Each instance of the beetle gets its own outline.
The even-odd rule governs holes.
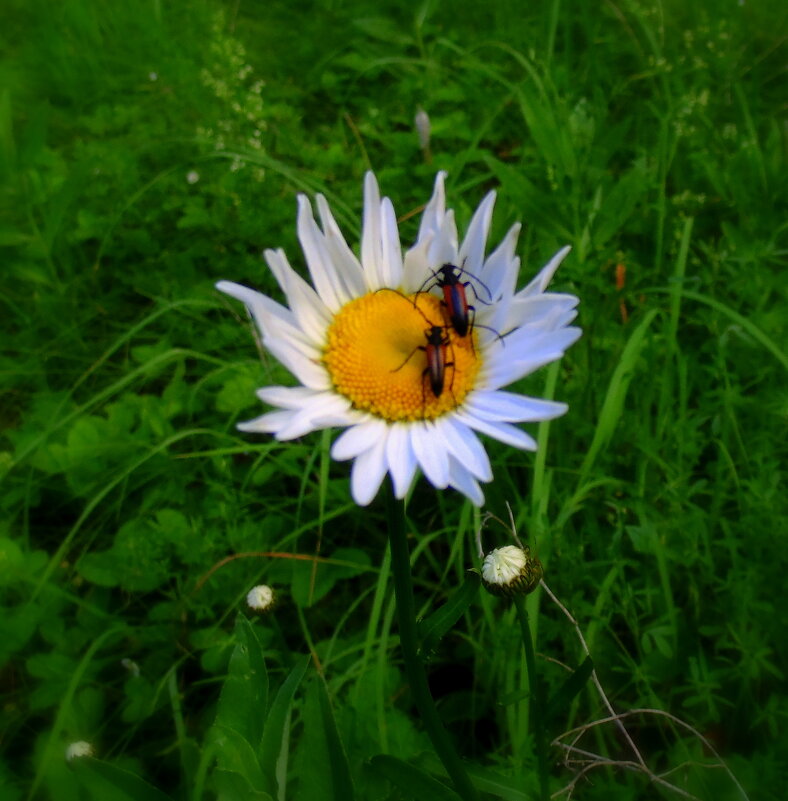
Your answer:
[[[427,361],[427,366],[422,374],[422,382],[425,374],[429,375],[430,386],[433,393],[436,398],[440,397],[443,391],[446,367],[453,367],[455,363],[446,361],[446,350],[450,343],[450,337],[444,333],[444,328],[440,326],[431,326],[425,333],[427,345],[417,347],[425,352]]]
[[[390,372],[397,372],[406,365],[418,350],[425,352],[427,365],[422,372],[422,388],[424,392],[423,378],[429,376],[430,387],[434,396],[438,398],[442,395],[445,383],[445,372],[447,367],[454,367],[454,362],[446,362],[447,349],[451,346],[451,341],[445,326],[432,325],[424,331],[426,344],[416,346],[399,366]],[[426,404],[426,396],[424,400]]]
[[[422,373],[422,395],[423,409],[426,405],[426,393],[424,381],[425,376],[429,377],[430,388],[435,398],[439,398],[442,394],[444,389],[446,368],[455,366],[453,361],[447,361],[447,348],[453,348],[447,326],[435,325],[414,302],[414,307],[429,326],[424,330],[425,340],[425,345],[418,345],[412,350],[401,364],[390,372],[396,372],[402,369],[419,350],[425,353],[427,364]],[[376,291],[388,291],[393,292],[409,302],[405,295],[395,289],[385,287]],[[453,374],[448,390],[452,391],[454,376]]]
[[[466,287],[471,286],[471,280],[464,282],[460,280],[460,274],[465,273],[484,288],[491,302],[492,298],[489,288],[478,278],[472,275],[460,267],[447,263],[432,273],[432,277],[427,279],[417,293],[427,291],[436,286],[442,290],[443,298],[442,304],[446,308],[451,325],[460,337],[464,337],[473,329],[474,321],[469,312],[473,311],[475,316],[475,307],[468,304]],[[431,280],[434,282],[431,286],[427,286]]]

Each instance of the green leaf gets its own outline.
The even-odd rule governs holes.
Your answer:
[[[298,801],[354,801],[354,791],[347,759],[339,737],[323,678],[317,675],[309,685],[302,715],[303,732],[298,751],[299,769]]]
[[[134,773],[104,761],[88,757],[73,759],[72,766],[79,781],[96,801],[173,801],[170,797]]]
[[[411,798],[415,801],[457,801],[461,798],[452,790],[422,769],[414,766],[400,759],[386,755],[377,755],[370,760],[371,766],[382,774],[395,786],[406,793],[406,798]]]
[[[506,776],[489,769],[480,767],[470,763],[465,763],[466,770],[474,785],[480,793],[485,794],[508,801],[534,801],[538,796],[537,776],[535,771],[524,772],[517,776]],[[432,753],[425,753],[420,761],[431,771],[442,775],[443,768],[436,755]]]
[[[266,720],[260,748],[260,762],[266,787],[270,793],[276,795],[279,788],[276,787],[277,763],[282,752],[284,740],[288,732],[288,717],[294,695],[304,676],[311,658],[305,655],[296,665],[281,685],[272,703]]]
[[[217,793],[217,801],[273,801],[272,795],[253,788],[245,777],[238,772],[219,769],[214,772],[213,778]]]
[[[293,598],[299,606],[308,607],[326,595],[338,581],[358,575],[366,570],[370,564],[369,554],[357,548],[338,548],[330,556],[330,562],[315,563],[304,561],[294,561],[292,566],[293,574],[291,590]]]
[[[563,683],[553,696],[549,699],[546,708],[546,717],[549,718],[555,714],[568,707],[573,699],[582,689],[589,679],[594,668],[593,663],[589,655],[581,664]]]
[[[264,722],[267,711],[268,679],[262,647],[257,637],[254,627],[243,615],[239,614],[236,620],[235,633],[236,644],[231,655],[227,677],[222,688],[217,711],[216,724],[235,730],[256,750],[261,740]]]
[[[422,655],[428,657],[436,651],[440,640],[465,612],[476,597],[481,581],[479,574],[469,570],[461,587],[452,594],[446,603],[419,624],[418,631],[421,641],[420,651]]]
[[[4,586],[12,583],[19,578],[18,574],[24,562],[24,555],[21,548],[15,541],[3,536],[0,539],[0,586]]]
[[[348,762],[339,735],[324,680],[320,676],[317,681],[318,693],[323,729],[327,750],[332,768],[332,784],[334,792],[334,798],[338,801],[351,801],[355,797]]]
[[[263,791],[266,784],[257,756],[251,744],[237,731],[227,726],[217,724],[211,729],[210,740],[217,748],[219,770],[224,770],[241,775],[253,789]]]
[[[526,688],[527,689],[520,689],[501,696],[497,702],[501,706],[506,706],[527,699],[530,695],[530,689]]]

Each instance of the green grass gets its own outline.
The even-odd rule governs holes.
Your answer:
[[[0,320],[0,509],[0,795],[9,799],[155,798],[153,786],[175,799],[250,798],[343,799],[411,799],[398,775],[432,798],[443,774],[408,697],[398,647],[383,500],[362,511],[350,501],[347,464],[330,462],[330,436],[313,435],[289,444],[238,433],[234,424],[259,413],[254,388],[288,379],[270,355],[260,353],[239,309],[212,289],[220,277],[278,292],[259,252],[280,245],[303,268],[295,230],[295,194],[324,192],[350,242],[359,240],[362,176],[371,167],[401,216],[402,241],[411,242],[437,169],[448,170],[448,194],[463,227],[488,188],[498,189],[492,241],[521,219],[522,284],[563,244],[574,246],[554,285],[579,296],[583,337],[559,364],[523,381],[518,389],[568,402],[569,415],[533,429],[543,447],[535,456],[488,443],[495,472],[485,508],[503,518],[510,503],[520,532],[545,563],[547,583],[574,615],[588,643],[599,679],[616,711],[657,708],[690,725],[720,753],[751,799],[780,799],[788,777],[785,498],[787,385],[785,274],[788,249],[784,57],[788,12],[775,2],[470,4],[322,3],[295,14],[287,3],[128,2],[11,2],[4,14],[0,76]],[[483,798],[537,798],[536,757],[528,719],[527,672],[514,609],[487,595],[477,597],[439,644],[428,665],[439,709]],[[473,561],[478,513],[456,493],[437,493],[421,480],[408,505],[417,611],[426,617],[453,595]],[[625,721],[649,768],[700,799],[743,797],[698,737],[673,719],[643,713]],[[543,592],[528,598],[542,683],[554,693],[583,658],[573,627]],[[575,786],[573,798],[679,798],[638,772],[598,766]],[[548,719],[549,739],[608,715],[592,684]],[[276,611],[249,624],[235,621],[249,587],[264,581],[280,592]],[[588,730],[578,745],[613,761],[633,758],[613,725]],[[101,761],[66,766],[63,749],[76,739],[92,742]],[[412,123],[419,106],[431,116],[431,161],[426,164]],[[575,776],[554,745],[550,789],[556,793]],[[264,673],[270,683],[267,728],[250,711]],[[491,522],[484,531],[487,547],[508,542],[506,530]],[[250,652],[265,657],[248,682]],[[281,555],[322,556],[320,563]]]

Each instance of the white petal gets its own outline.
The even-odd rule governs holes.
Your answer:
[[[433,193],[431,198],[424,211],[420,225],[416,245],[423,242],[427,238],[432,238],[439,230],[442,224],[445,213],[445,188],[444,184],[446,176],[446,171],[439,171],[436,176]]]
[[[457,245],[457,230],[453,210],[449,210],[446,214],[439,230],[430,243],[427,256],[430,269],[434,270],[445,264],[455,264],[459,261]]]
[[[386,473],[387,462],[385,457],[386,443],[385,433],[384,436],[376,440],[371,448],[357,457],[353,465],[351,476],[351,493],[356,503],[361,506],[367,506],[376,495]]]
[[[230,281],[222,280],[216,283],[215,286],[218,290],[235,298],[243,302],[250,307],[256,302],[256,296],[260,294],[254,290]]]
[[[553,354],[562,355],[565,350],[578,339],[581,334],[581,329],[572,327],[566,328],[555,331],[532,331],[526,327],[522,327],[508,335],[504,339],[505,347],[495,351],[495,356],[506,352],[507,356],[515,360],[530,361],[543,358]]]
[[[331,451],[332,458],[338,461],[342,461],[354,458],[373,447],[375,442],[384,438],[386,434],[386,422],[376,418],[372,418],[343,432],[333,444]]]
[[[450,452],[450,458],[453,457],[474,476],[481,481],[490,481],[492,477],[492,472],[488,456],[486,452],[473,431],[466,426],[449,417],[444,420],[445,425],[443,429],[446,444]]]
[[[491,298],[485,294],[483,299],[488,302],[501,296],[513,293],[517,278],[520,262],[515,253],[517,242],[521,228],[521,224],[517,223],[511,227],[498,247],[487,259],[479,274],[479,278],[489,290]]]
[[[545,330],[554,330],[564,326],[576,316],[566,314],[575,308],[579,302],[578,298],[572,295],[555,293],[547,293],[524,297],[515,297],[511,302],[507,310],[506,329],[525,326],[532,328],[539,327]]]
[[[262,293],[232,282],[221,281],[216,284],[216,288],[244,302],[263,336],[273,333],[277,336],[282,332],[287,336],[297,342],[307,345],[311,345],[310,341],[297,326],[295,317],[291,311]]]
[[[285,337],[271,337],[263,338],[263,344],[277,360],[281,363],[305,386],[311,389],[320,390],[328,389],[331,385],[326,369],[311,358],[305,355],[302,348]]]
[[[316,344],[309,339],[298,326],[296,319],[291,314],[288,320],[264,311],[264,316],[260,323],[264,343],[268,338],[277,340],[284,339],[306,357],[320,362],[322,349],[321,344]]]
[[[457,419],[471,428],[494,438],[509,445],[525,450],[537,450],[536,442],[530,435],[510,424],[502,422],[495,422],[484,420],[468,412],[456,412]]]
[[[292,269],[283,252],[269,249],[263,252],[267,262],[286,296],[290,307],[300,327],[313,343],[322,345],[325,340],[325,332],[331,321],[331,313],[311,286]]]
[[[367,291],[362,268],[357,258],[346,242],[325,198],[319,193],[316,197],[318,210],[325,236],[325,245],[337,269],[338,275],[343,282],[347,293],[352,297],[357,297]]]
[[[395,212],[389,197],[384,197],[381,204],[381,254],[383,274],[386,286],[394,288],[399,286],[402,281],[403,268],[401,248]]]
[[[349,406],[349,401],[331,392],[314,393],[308,398],[304,399],[300,408],[291,412],[291,417],[280,428],[276,433],[277,439],[284,440],[292,439],[315,430],[319,430],[333,425],[335,420],[339,420],[341,424],[346,424],[343,415]]]
[[[481,271],[496,195],[492,190],[485,197],[474,214],[469,225],[466,235],[459,253],[460,266],[473,275],[478,275]]]
[[[509,311],[509,307],[512,301],[511,296],[504,295],[491,305],[481,305],[477,302],[474,322],[479,344],[484,350],[488,347],[505,347],[505,341],[502,336],[518,326],[508,322],[513,316]]]
[[[323,428],[325,428],[304,414],[295,413],[285,426],[283,426],[275,434],[277,441],[286,441],[301,437]]]
[[[501,359],[491,360],[487,362],[477,378],[477,387],[484,390],[498,390],[534,372],[544,366],[562,357],[564,352],[555,352],[546,355],[542,358],[531,360],[518,360],[520,361]]]
[[[370,171],[365,174],[361,251],[361,261],[365,276],[366,286],[371,290],[376,290],[386,285],[384,272],[382,268],[381,247],[381,233],[380,195],[378,185],[374,174]]]
[[[245,432],[262,433],[269,433],[274,435],[278,441],[284,441],[303,436],[321,427],[315,424],[299,410],[277,410],[237,425],[238,429]]]
[[[317,393],[304,404],[302,413],[310,418],[318,426],[322,428],[334,425],[334,421],[344,421],[346,412],[351,408],[350,400],[336,393],[332,390],[327,392]]]
[[[259,399],[266,403],[285,409],[300,409],[312,398],[318,393],[305,387],[288,387],[275,385],[258,389],[256,393]]]
[[[430,276],[428,256],[429,243],[433,240],[429,236],[413,247],[405,254],[403,267],[402,290],[406,293],[416,292],[423,287],[425,279]]]
[[[525,297],[544,292],[551,280],[554,274],[566,256],[571,250],[571,246],[565,246],[554,255],[548,263],[526,287],[517,293],[517,297]]]
[[[313,284],[321,299],[331,312],[335,313],[351,298],[339,276],[325,244],[324,238],[314,219],[310,203],[304,195],[298,195],[298,218],[297,227],[299,240],[301,244]]]
[[[390,426],[386,450],[386,458],[397,498],[403,498],[407,492],[415,474],[417,463],[412,448],[407,424],[397,423]]]
[[[452,487],[463,494],[476,506],[481,507],[484,503],[484,495],[481,489],[470,473],[456,459],[450,458],[450,469],[449,482]]]
[[[236,427],[241,431],[256,433],[275,433],[287,426],[295,413],[293,410],[278,410],[276,411],[268,412],[251,420],[238,423]]]
[[[496,391],[478,391],[471,393],[465,401],[465,407],[469,412],[482,419],[493,421],[520,422],[533,422],[553,419],[566,413],[568,406],[563,403],[533,398],[498,390]]]
[[[437,488],[442,489],[448,485],[448,455],[438,433],[438,427],[429,423],[419,422],[411,425],[409,431],[414,454],[426,478]]]
[[[275,316],[284,321],[293,321],[292,313],[287,309],[256,290],[231,282],[222,280],[215,284],[217,289],[244,303],[254,319],[261,332],[265,333],[265,325],[268,314]]]

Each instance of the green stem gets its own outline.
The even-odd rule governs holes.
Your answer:
[[[461,760],[455,750],[441,721],[430,692],[424,666],[418,654],[415,609],[411,574],[410,555],[406,535],[404,505],[397,502],[390,487],[386,487],[386,494],[390,537],[391,565],[395,592],[400,638],[406,676],[416,705],[428,735],[458,794],[466,801],[478,801],[479,797],[465,770]]]
[[[523,596],[515,596],[514,601],[522,634],[529,682],[530,714],[531,727],[534,733],[538,765],[540,792],[541,801],[549,801],[550,797],[549,791],[548,776],[546,731],[544,726],[542,701],[543,697],[541,692],[539,679],[536,669],[535,653]]]

